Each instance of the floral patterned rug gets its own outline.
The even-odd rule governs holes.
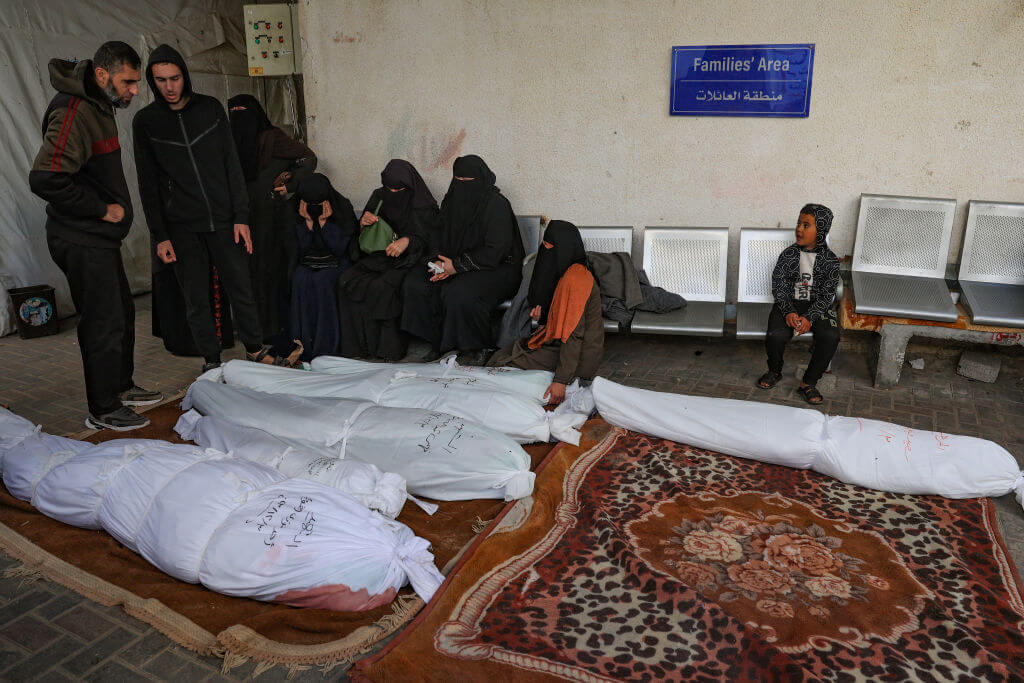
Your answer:
[[[580,449],[560,449],[539,474],[530,510],[511,510],[454,573],[418,618],[383,652],[358,664],[356,675],[371,680],[731,680],[1024,680],[1024,609],[1018,577],[997,530],[992,501],[889,494],[848,485],[815,473],[738,459],[617,429],[598,420],[588,423]]]

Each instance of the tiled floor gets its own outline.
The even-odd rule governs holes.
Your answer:
[[[219,660],[194,656],[145,624],[125,615],[119,608],[104,608],[46,580],[26,583],[17,577],[0,579],[0,680],[173,680],[177,681],[240,680],[252,675],[252,662],[221,676]],[[869,369],[869,335],[846,335],[832,370],[836,384],[821,409],[833,414],[875,418],[919,428],[985,437],[1007,448],[1021,462],[1024,457],[1024,354],[1019,347],[991,351],[1003,360],[998,382],[986,385],[963,378],[954,373],[960,350],[935,346],[911,346],[907,358],[925,358],[924,370],[904,369],[901,385],[891,390],[874,390]],[[797,382],[792,372],[806,353],[806,345],[792,345],[784,381],[768,393],[753,386],[765,367],[762,344],[737,340],[615,335],[608,338],[601,375],[626,384],[656,390],[807,406],[794,392]],[[60,335],[27,341],[10,335],[0,341],[0,402],[54,433],[73,433],[84,429],[85,407],[80,360],[72,321],[64,321]],[[184,388],[198,373],[200,359],[172,357],[150,333],[149,297],[139,297],[137,302],[136,382],[169,394]],[[1010,494],[997,501],[1002,532],[1016,564],[1024,567],[1024,513]],[[277,667],[259,676],[260,681],[284,680],[288,671]],[[325,680],[317,669],[300,672],[293,680]],[[0,571],[19,564],[0,554]],[[237,346],[225,358],[241,356]],[[337,670],[327,678],[339,678]]]

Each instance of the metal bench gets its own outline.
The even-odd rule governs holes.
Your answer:
[[[728,228],[647,228],[643,236],[643,267],[652,284],[683,296],[688,304],[682,309],[662,314],[637,311],[630,331],[641,333],[710,336],[722,336],[724,327],[728,248]]]
[[[780,253],[796,240],[792,229],[773,229],[741,228],[740,240],[737,305],[737,319],[736,338],[741,339],[764,339],[769,316],[774,300],[771,284],[771,277]],[[838,302],[842,298],[843,288],[841,279],[837,286],[834,302]],[[812,335],[807,334],[794,337],[799,341],[810,340]]]
[[[1024,204],[980,201],[972,200],[969,206],[958,278],[962,293],[961,299],[974,324],[1014,327],[1024,327]]]
[[[633,256],[633,230],[631,226],[583,226],[578,228],[580,234],[583,241],[585,250],[589,252],[608,253],[625,252]],[[622,331],[618,322],[604,318],[604,328],[606,333],[616,333]]]
[[[862,194],[851,273],[857,313],[953,322],[957,320],[957,313],[944,278],[956,202],[952,199],[925,198]]]

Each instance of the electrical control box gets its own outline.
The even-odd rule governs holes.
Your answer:
[[[277,76],[301,73],[301,56],[298,23],[297,4],[257,4],[243,6],[243,13],[249,76]]]

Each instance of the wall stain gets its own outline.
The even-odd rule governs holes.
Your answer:
[[[962,119],[955,124],[954,129],[960,132],[966,132],[969,128],[971,124],[971,120]]]
[[[435,161],[430,167],[432,170],[444,168],[451,166],[455,158],[461,155],[462,147],[466,137],[466,129],[462,128],[459,133],[449,138],[448,142]]]
[[[333,35],[332,40],[335,43],[361,43],[364,39],[362,32],[358,31],[352,35],[347,35],[342,31],[338,31]]]

